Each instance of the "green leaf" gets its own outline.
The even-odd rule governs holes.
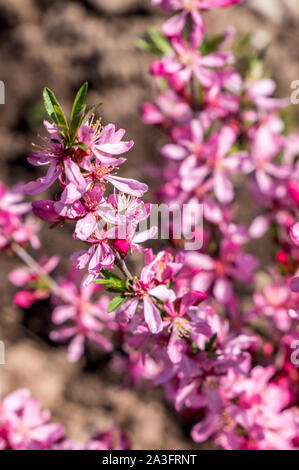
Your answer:
[[[245,34],[234,46],[234,50],[238,53],[243,52],[245,48],[249,46],[251,37],[251,34]]]
[[[200,47],[200,51],[201,51],[203,55],[206,55],[216,51],[219,45],[223,42],[224,38],[224,35],[219,35],[212,38],[205,37]]]
[[[104,286],[105,286],[106,290],[110,291],[111,292],[124,292],[127,290],[123,284],[121,280],[120,283],[117,283],[113,281],[104,279],[99,279],[92,282],[96,283],[94,284],[98,284]]]
[[[143,39],[137,39],[135,43],[137,48],[144,52],[146,52],[156,54],[160,54],[160,49],[158,49],[156,45],[150,42]]]
[[[111,272],[105,269],[102,269],[101,274],[104,278],[93,281],[96,284],[103,285],[108,291],[113,292],[126,292],[128,289],[126,282],[119,278],[118,276]]]
[[[46,87],[43,91],[43,96],[45,107],[49,115],[57,126],[59,126],[64,131],[68,130],[68,126],[67,121],[60,104],[59,103],[54,94],[50,89]]]
[[[71,144],[73,143],[77,135],[77,132],[82,122],[86,106],[84,103],[86,95],[88,88],[88,84],[86,81],[81,87],[78,92],[74,101],[71,114],[71,118],[69,130]]]
[[[153,42],[158,49],[160,51],[164,54],[171,53],[173,50],[171,44],[166,38],[165,36],[164,36],[154,28],[149,29],[149,34]]]
[[[212,352],[213,349],[215,345],[215,343],[217,339],[217,334],[214,334],[210,340],[206,343],[205,347],[205,351],[208,352]]]
[[[86,152],[90,151],[89,150],[88,146],[83,142],[74,142],[71,146],[71,148],[76,147],[77,147]]]
[[[111,301],[108,306],[107,311],[109,313],[113,312],[114,311],[118,308],[125,302],[126,299],[127,298],[118,296],[111,300]]]
[[[83,119],[81,125],[85,124],[92,116],[95,112],[95,111],[104,103],[100,101],[89,109],[85,114]]]
[[[121,280],[121,278],[114,273],[104,268],[102,268],[101,273],[101,275],[105,277],[106,279],[110,279]]]

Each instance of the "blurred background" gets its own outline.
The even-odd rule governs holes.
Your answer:
[[[0,78],[6,85],[6,104],[0,106],[0,157],[1,181],[10,186],[20,181],[26,182],[40,176],[39,170],[27,163],[26,158],[30,151],[32,141],[39,142],[35,134],[43,132],[41,123],[45,116],[41,98],[43,86],[47,86],[54,90],[65,110],[69,113],[74,93],[86,79],[89,83],[88,105],[100,100],[104,103],[100,111],[104,123],[112,122],[127,130],[127,138],[136,141],[121,175],[140,179],[154,187],[154,183],[143,170],[144,163],[158,163],[158,149],[163,137],[159,132],[142,124],[140,118],[140,105],[154,97],[153,84],[148,72],[152,57],[136,49],[136,39],[145,36],[149,27],[159,28],[163,20],[163,12],[151,6],[151,0],[0,0]],[[0,367],[4,395],[17,387],[28,387],[53,413],[53,419],[65,424],[69,437],[83,440],[94,430],[106,428],[114,422],[129,434],[134,449],[179,449],[198,448],[188,439],[188,431],[158,390],[124,389],[120,377],[111,373],[106,358],[101,357],[97,351],[90,351],[87,358],[74,365],[67,363],[64,346],[54,347],[47,340],[49,325],[49,306],[45,303],[36,304],[29,312],[24,312],[11,304],[15,289],[8,281],[7,273],[19,263],[2,253],[0,257],[0,338],[6,345],[6,365]],[[278,83],[277,97],[290,96],[290,82],[299,79],[299,29],[299,5],[297,0],[245,0],[242,6],[217,11],[206,15],[210,33],[216,33],[233,24],[239,34],[253,33],[252,40],[258,48],[269,42],[266,64]],[[64,260],[60,269],[66,271],[69,265],[68,256],[77,248],[70,243],[71,231],[56,229],[53,233],[46,226],[41,233],[43,248],[39,254],[63,254]],[[294,106],[295,116],[299,116],[299,107]]]

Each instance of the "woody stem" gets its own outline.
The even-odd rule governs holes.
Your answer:
[[[133,280],[133,277],[128,268],[125,262],[117,251],[115,251],[116,257],[116,263],[117,265],[124,275],[124,276],[130,280]]]
[[[45,271],[43,267],[36,262],[31,256],[22,246],[15,242],[10,245],[13,251],[32,271],[36,273],[40,276],[47,280],[50,289],[56,296],[60,298],[65,299],[65,297],[60,287],[56,281]]]

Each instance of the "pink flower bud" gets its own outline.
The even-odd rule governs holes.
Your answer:
[[[34,292],[26,291],[19,291],[14,297],[14,303],[19,307],[27,309],[31,307],[36,300]]]
[[[60,219],[54,209],[54,201],[48,200],[41,200],[39,201],[34,201],[32,204],[32,210],[34,214],[35,215],[41,219],[45,221],[53,223],[54,222],[58,222]]]
[[[130,245],[129,245],[128,241],[124,240],[117,240],[113,242],[113,247],[122,255],[127,255],[128,250]]]

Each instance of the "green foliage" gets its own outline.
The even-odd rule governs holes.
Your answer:
[[[84,103],[88,88],[88,84],[86,81],[80,88],[76,95],[73,105],[69,125],[61,106],[54,94],[48,87],[44,88],[43,93],[43,98],[45,107],[48,114],[60,130],[67,150],[69,148],[77,147],[87,152],[88,148],[85,143],[76,141],[78,130],[83,124],[89,120],[97,109],[102,103],[98,103],[87,111],[86,110],[86,104]]]
[[[100,274],[104,277],[93,281],[96,284],[103,285],[110,292],[123,292],[123,293],[129,290],[129,287],[126,280],[123,280],[116,275],[110,271],[105,269],[102,269]]]
[[[59,103],[54,94],[50,89],[46,87],[43,91],[43,96],[45,107],[49,115],[57,126],[61,129],[63,135],[65,135],[68,129],[68,124],[65,116],[60,104]]]
[[[150,40],[140,39],[136,40],[136,45],[139,49],[143,51],[152,53],[158,56],[163,56],[163,55],[171,53],[173,50],[170,42],[164,35],[152,27],[148,32]]]
[[[222,35],[218,35],[210,38],[206,36],[205,37],[200,47],[200,50],[203,55],[206,55],[215,52],[218,48],[219,45],[224,41],[225,37],[223,34]]]
[[[212,352],[215,346],[215,345],[217,338],[217,334],[214,334],[209,341],[206,342],[205,349],[206,352]]]
[[[118,296],[111,300],[111,301],[108,306],[107,311],[109,314],[117,309],[125,302],[126,298],[127,297]]]
[[[81,87],[78,92],[75,98],[72,109],[69,130],[70,143],[73,143],[77,135],[78,130],[82,122],[84,117],[84,113],[86,109],[86,104],[84,103],[88,88],[88,84],[86,81]]]
[[[77,141],[73,143],[69,146],[72,148],[74,147],[79,148],[84,151],[87,152],[89,151],[88,146],[83,142],[77,142]]]

